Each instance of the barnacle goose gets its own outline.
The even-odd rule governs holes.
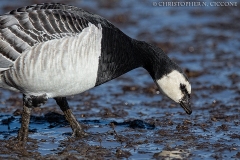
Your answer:
[[[109,81],[129,71],[138,67],[142,67],[147,70],[160,90],[168,96],[168,97],[182,106],[186,113],[191,114],[190,96],[191,90],[191,86],[188,79],[179,66],[175,63],[159,48],[143,41],[139,41],[131,38],[126,35],[107,20],[100,16],[88,12],[73,6],[56,3],[43,3],[19,8],[0,16],[0,87],[23,93],[23,107],[21,127],[17,137],[20,142],[26,142],[28,135],[28,129],[31,111],[32,107],[36,107],[40,106],[46,102],[48,98],[54,98],[69,122],[75,136],[82,136],[86,135],[81,126],[73,115],[68,105],[66,98],[68,96],[80,93]]]

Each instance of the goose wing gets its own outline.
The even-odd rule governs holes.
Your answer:
[[[13,63],[23,52],[40,43],[54,39],[59,39],[68,36],[74,36],[80,33],[86,26],[87,28],[89,22],[96,26],[100,23],[102,27],[115,28],[112,24],[105,19],[97,15],[88,12],[76,7],[57,3],[44,3],[23,7],[17,9],[0,16],[0,67],[2,71],[10,67]]]

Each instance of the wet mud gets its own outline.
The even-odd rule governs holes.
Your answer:
[[[16,138],[20,126],[22,105],[22,94],[0,89],[0,159],[7,159],[240,159],[240,110],[239,106],[240,94],[239,86],[240,74],[240,51],[240,31],[240,4],[236,7],[154,7],[151,1],[143,0],[136,2],[122,0],[118,1],[68,1],[57,1],[78,6],[107,18],[127,34],[134,38],[152,43],[160,47],[174,60],[183,67],[192,84],[192,93],[191,98],[193,111],[192,115],[187,115],[182,108],[161,94],[146,71],[142,69],[136,69],[118,78],[91,90],[68,98],[70,106],[74,114],[89,135],[83,138],[76,138],[71,136],[71,128],[53,99],[49,99],[45,105],[39,108],[34,108],[30,121],[29,138],[25,148],[18,144]],[[19,6],[43,2],[39,0],[31,1],[27,0],[22,2],[16,1],[10,2],[3,0],[1,4],[0,12],[4,13]]]

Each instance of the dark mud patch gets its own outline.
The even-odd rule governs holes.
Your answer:
[[[141,120],[137,120],[137,119],[135,120],[123,122],[118,123],[120,122],[114,122],[116,121],[111,122],[112,127],[113,125],[118,126],[122,126],[129,127],[134,129],[138,128],[145,129],[154,129],[155,127],[155,125],[154,124],[150,124],[145,122]]]

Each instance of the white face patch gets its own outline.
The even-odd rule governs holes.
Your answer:
[[[183,91],[182,93],[180,86],[185,84],[187,92],[190,94],[191,92],[191,86],[189,82],[188,82],[184,76],[184,75],[179,72],[175,70],[172,71],[172,72],[167,75],[164,76],[160,79],[156,81],[158,85],[163,92],[164,93],[170,98],[176,102],[179,103],[179,102],[183,97],[184,96]]]

